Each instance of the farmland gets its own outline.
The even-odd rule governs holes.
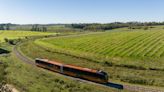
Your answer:
[[[23,38],[29,36],[36,36],[49,35],[53,33],[47,33],[39,32],[25,31],[0,31],[0,42],[4,42],[4,38],[10,39],[14,39]]]
[[[163,43],[164,37],[164,31],[136,31],[132,32],[109,32],[96,35],[83,36],[79,37],[61,38],[51,39],[39,40],[38,42],[47,44],[49,47],[49,45],[64,49],[69,50],[73,50],[79,52],[85,52],[92,53],[100,55],[115,57],[135,57],[139,58],[146,57],[153,57],[160,58],[164,56],[164,41]]]
[[[43,47],[47,47],[58,52],[61,52],[69,54],[76,56],[78,56],[92,60],[98,62],[102,62],[107,61],[105,62],[114,64],[123,65],[130,65],[147,69],[153,68],[151,69],[159,69],[163,70],[164,68],[162,65],[164,65],[163,59],[164,55],[164,42],[163,44],[164,36],[164,32],[161,28],[161,30],[155,30],[155,28],[154,31],[152,30],[143,31],[145,30],[135,31],[125,31],[107,32],[98,34],[90,35],[86,35],[78,37],[61,37],[57,38],[43,39],[35,41],[35,43]],[[138,61],[136,62],[131,62],[133,61]]]
[[[164,66],[163,58],[163,54],[159,54],[159,53],[163,53],[162,49],[164,48],[160,45],[164,45],[162,44],[163,38],[162,34],[164,34],[162,27],[157,27],[157,29],[156,28],[149,30],[136,30],[130,31],[127,29],[123,28],[124,31],[114,31],[95,34],[91,34],[87,35],[63,37],[51,38],[40,39],[35,41],[31,41],[23,44],[20,46],[20,50],[26,55],[31,58],[34,59],[38,57],[43,58],[47,58],[51,60],[57,60],[63,63],[70,64],[96,69],[100,69],[106,71],[109,75],[110,73],[110,81],[114,81],[121,82],[136,84],[163,87],[163,82],[164,82],[163,78],[164,74],[163,69],[164,69],[163,64]]]
[[[11,53],[0,56],[0,71],[1,69],[0,76],[0,85],[2,81],[3,82],[4,82],[12,85],[21,92],[63,92],[70,92],[74,91],[79,92],[107,92],[110,90],[111,92],[115,92],[119,91],[118,89],[102,87],[97,86],[90,84],[78,82],[78,81],[70,79],[58,74],[41,69],[39,69],[30,65],[24,63],[16,57],[12,50],[14,46],[7,43],[1,43],[0,46],[1,49],[2,48],[1,52],[4,49],[11,52]],[[52,34],[53,33],[48,33],[21,31],[5,31],[2,36],[5,37],[5,35],[9,35],[7,37],[10,39],[24,38],[25,36],[29,37],[30,36],[39,36]],[[124,90],[120,92],[129,92]],[[3,37],[2,40],[4,39]]]
[[[109,92],[107,91],[114,92],[118,92],[119,90],[111,88],[101,87],[90,84],[83,83],[73,80],[70,79],[58,74],[41,69],[37,68],[38,67],[33,67],[30,65],[24,63],[15,57],[15,56],[12,52],[12,54],[6,57],[0,57],[0,60],[7,65],[4,69],[1,67],[3,65],[0,65],[0,69],[4,70],[4,74],[2,74],[3,72],[0,73],[1,77],[0,78],[0,83],[2,79],[8,83],[13,85],[21,92]],[[129,92],[127,91],[120,91],[123,92]],[[5,79],[3,79],[3,76],[5,76]]]

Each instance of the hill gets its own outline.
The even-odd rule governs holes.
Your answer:
[[[159,27],[148,29],[150,30],[138,29],[133,29],[133,30],[125,28],[109,32],[105,32],[82,35],[60,37],[40,39],[33,42],[33,41],[25,43],[20,46],[20,49],[24,54],[33,59],[38,58],[47,58],[51,60],[57,60],[63,63],[70,64],[96,69],[100,69],[106,71],[110,76],[110,81],[118,81],[132,83],[137,84],[157,86],[164,86],[163,83],[163,79],[164,71],[163,73],[164,65],[162,53],[159,57],[156,53],[152,54],[152,55],[146,54],[143,57],[143,53],[138,53],[143,50],[144,54],[148,49],[151,53],[153,53],[155,49],[158,53],[164,52],[161,50],[157,50],[161,47],[164,48],[160,45],[164,44],[162,42],[163,38],[162,34],[164,34],[163,28],[164,27],[160,26]],[[135,51],[137,52],[135,53],[131,53]]]
[[[52,50],[56,50],[56,51],[65,53],[93,60],[93,61],[102,62],[106,61],[109,62],[126,65],[131,65],[140,67],[145,68],[151,68],[164,69],[161,65],[162,64],[163,65],[164,63],[162,62],[164,55],[164,42],[163,44],[164,36],[164,28],[163,30],[161,26],[156,28],[148,30],[143,30],[139,29],[131,31],[119,31],[107,32],[96,34],[79,36],[69,37],[63,37],[55,38],[43,39],[35,41],[35,43],[41,46],[47,47],[51,49]],[[160,63],[156,64],[156,66],[151,65],[151,61],[159,61]],[[139,61],[137,60],[141,61],[140,63],[132,62],[130,61]],[[148,64],[146,65],[145,66],[145,61],[150,61],[146,63]]]

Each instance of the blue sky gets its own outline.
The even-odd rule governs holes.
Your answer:
[[[0,23],[9,23],[30,24],[41,23],[39,24],[54,23],[106,23],[120,21],[118,22],[137,21],[143,22],[146,21],[164,21],[164,0],[0,0]]]

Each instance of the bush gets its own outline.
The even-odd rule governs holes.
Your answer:
[[[4,41],[7,42],[8,42],[8,38],[4,38]]]
[[[11,45],[15,45],[23,39],[20,38],[16,39],[12,39],[4,38],[5,42],[11,44]]]
[[[148,30],[148,26],[144,26],[143,28],[144,30]]]

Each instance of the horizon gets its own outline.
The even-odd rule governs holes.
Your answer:
[[[8,24],[21,25],[36,25],[34,24],[43,25],[59,25],[72,24],[104,24],[117,23],[130,23],[131,22],[136,23],[134,22],[139,23],[154,23],[152,22],[159,23],[164,23],[164,21],[151,21],[147,22],[146,20],[145,22],[133,21],[121,22],[117,21],[119,22],[114,22],[100,23],[44,23],[46,24],[42,23],[36,23],[26,24],[12,23],[0,23],[1,24]]]
[[[164,7],[162,4],[164,1],[160,0],[123,0],[125,1],[119,0],[85,0],[81,1],[73,0],[69,0],[69,2],[65,0],[36,0],[38,1],[30,0],[14,0],[16,1],[8,0],[1,0],[0,7],[1,12],[0,17],[0,23],[24,24],[64,24],[85,23],[102,23],[123,22],[131,22],[135,21],[140,22],[163,22],[164,16],[164,15],[163,11]]]

